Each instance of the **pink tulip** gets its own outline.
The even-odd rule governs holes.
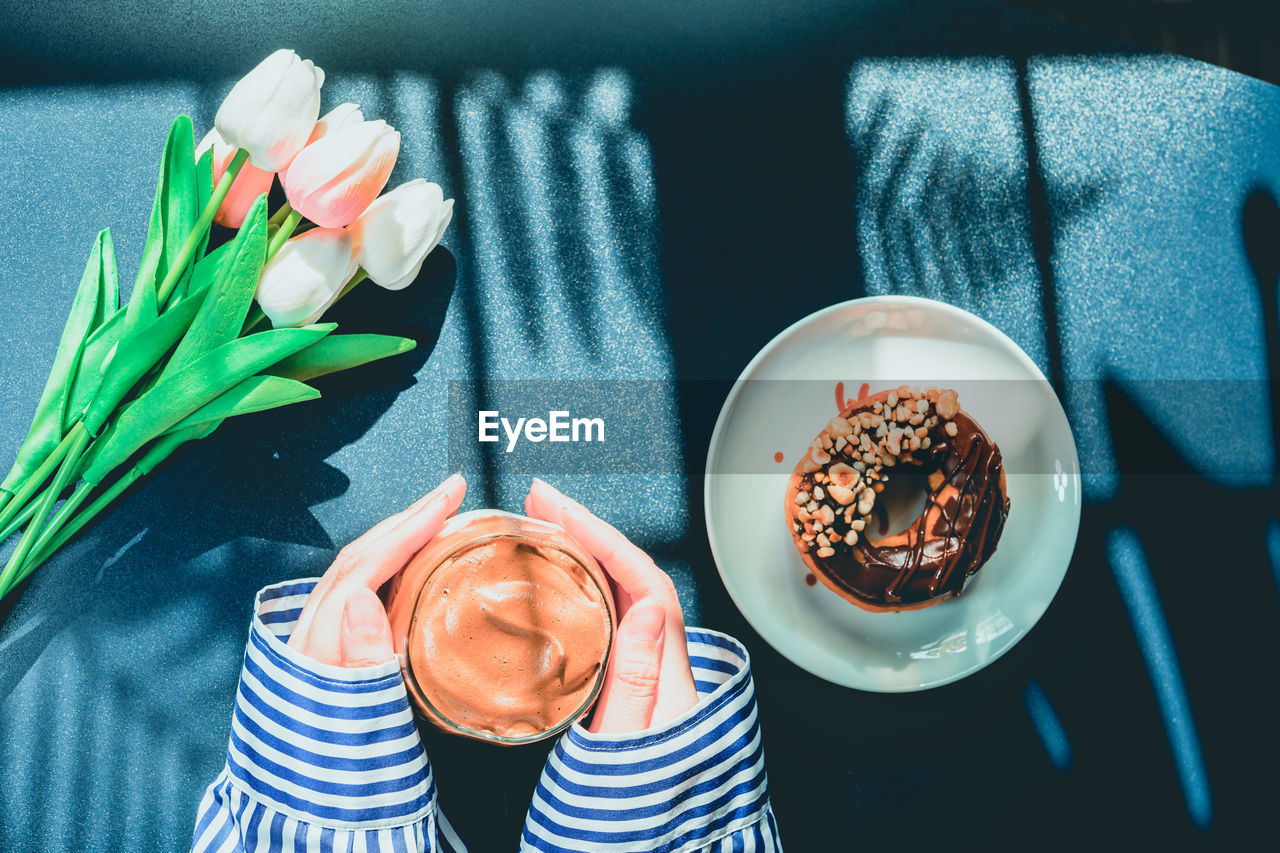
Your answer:
[[[302,216],[323,227],[343,227],[355,220],[379,194],[388,180],[398,155],[400,135],[383,121],[345,122],[305,147],[280,176],[289,202]]]
[[[261,195],[270,191],[275,174],[246,162],[237,176],[216,214],[215,221],[229,228],[239,228],[253,203]],[[197,148],[195,154],[197,161],[211,147],[213,152],[213,179],[215,186],[222,177],[236,150],[225,141],[215,128],[209,131]]]

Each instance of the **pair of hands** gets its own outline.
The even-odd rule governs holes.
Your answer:
[[[588,729],[599,733],[630,733],[670,722],[696,705],[697,696],[685,642],[683,617],[674,587],[668,575],[617,530],[545,482],[535,479],[525,502],[526,515],[560,525],[599,562],[610,579],[619,619],[603,688]],[[402,569],[439,531],[460,506],[467,490],[465,480],[456,473],[407,509],[381,523],[344,548],[308,598],[288,645],[323,664],[353,667],[382,663],[395,657],[390,625],[376,590]]]

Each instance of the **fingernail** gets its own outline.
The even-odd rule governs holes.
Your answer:
[[[666,612],[664,608],[655,604],[639,604],[631,608],[624,617],[622,629],[629,636],[651,642],[657,642],[662,636],[665,630],[666,620]]]
[[[363,634],[381,631],[384,617],[384,612],[381,602],[373,592],[366,590],[362,590],[349,597],[344,612],[344,628],[348,633]]]

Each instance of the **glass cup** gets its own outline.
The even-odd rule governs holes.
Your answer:
[[[496,510],[480,510],[460,514],[448,520],[443,529],[382,591],[390,622],[396,651],[411,701],[418,713],[442,730],[468,738],[504,745],[517,745],[535,742],[557,735],[589,712],[598,697],[603,684],[609,650],[617,624],[616,609],[607,578],[595,559],[558,525]],[[601,604],[607,611],[608,636],[590,689],[581,705],[547,728],[532,733],[510,736],[469,726],[452,718],[429,700],[432,690],[424,685],[425,662],[415,660],[413,639],[426,630],[424,600],[434,574],[454,558],[475,547],[498,539],[509,539],[562,553],[579,566],[600,594]]]

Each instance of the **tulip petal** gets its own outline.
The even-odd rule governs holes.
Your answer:
[[[401,185],[376,200],[350,227],[354,241],[357,260],[374,282],[385,289],[398,290],[410,285],[418,274],[427,255],[435,248],[452,218],[453,200],[444,200],[441,188],[436,184],[417,179]]]
[[[250,163],[245,162],[215,215],[215,221],[226,227],[239,228],[253,204],[259,196],[270,191],[274,178],[274,173],[262,170]],[[195,152],[197,160],[208,150],[212,149],[214,172],[213,179],[216,184],[222,177],[236,149],[228,145],[215,128],[209,131],[197,147]]]
[[[317,122],[307,143],[310,144],[327,135],[338,131],[352,128],[364,122],[364,117],[358,105],[349,102],[340,105],[324,115]]]
[[[302,216],[324,227],[342,227],[352,222],[373,202],[388,180],[399,152],[400,135],[382,121],[371,121],[332,132],[304,148],[281,177],[289,202]]]
[[[319,114],[320,93],[325,73],[309,60],[302,60],[291,50],[279,50],[269,56],[236,84],[221,105],[215,118],[215,127],[230,146],[247,149],[250,163],[266,171],[272,172],[284,169],[310,138]]]
[[[345,283],[354,274],[356,267],[350,235],[343,229],[316,228],[289,239],[265,268],[259,281],[256,296],[260,306],[276,328],[310,323],[321,315],[334,301]]]

